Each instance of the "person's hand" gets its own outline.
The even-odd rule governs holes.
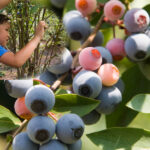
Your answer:
[[[47,28],[47,26],[45,22],[46,21],[40,21],[36,28],[35,34],[35,38],[36,37],[40,38],[40,40],[43,38],[45,29]]]

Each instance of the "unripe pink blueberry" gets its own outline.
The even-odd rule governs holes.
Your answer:
[[[31,113],[27,107],[26,108],[25,101],[25,97],[21,97],[23,98],[18,98],[16,101],[14,106],[16,114],[22,118],[25,119],[30,120],[34,115],[32,112]]]
[[[106,47],[108,49],[112,55],[114,60],[119,60],[123,59],[126,55],[124,47],[125,42],[123,41],[125,40],[115,38],[107,42]]]
[[[109,63],[101,65],[98,71],[98,75],[100,76],[102,80],[102,84],[105,86],[111,86],[115,84],[119,79],[119,70],[118,69],[115,65]]]
[[[107,2],[104,7],[104,13],[107,18],[111,21],[115,21],[121,18],[123,15],[125,11],[125,7],[123,3],[117,0],[111,0]]]
[[[84,49],[80,52],[79,57],[79,62],[82,67],[87,70],[95,70],[99,68],[102,62],[102,57],[100,53],[96,48],[92,47],[88,47]]]
[[[82,13],[84,17],[85,16],[90,15],[92,13],[96,10],[97,5],[97,1],[95,0],[76,0],[75,3],[76,9]]]

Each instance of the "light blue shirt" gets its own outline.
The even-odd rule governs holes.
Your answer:
[[[0,58],[4,53],[8,52],[8,50],[1,46],[0,47]]]

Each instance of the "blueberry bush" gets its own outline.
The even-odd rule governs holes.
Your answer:
[[[4,142],[2,149],[6,150],[10,149],[17,150],[50,150],[54,149],[59,150],[149,150],[150,148],[150,60],[150,29],[149,25],[150,21],[150,0],[54,0],[38,0],[38,4],[45,8],[54,12],[63,23],[68,38],[64,47],[62,47],[59,59],[52,64],[48,64],[43,72],[29,79],[0,81],[1,84],[0,89],[1,98],[0,113],[0,140]]]

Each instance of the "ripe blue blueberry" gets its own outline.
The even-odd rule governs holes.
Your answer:
[[[120,90],[122,94],[123,94],[125,87],[125,86],[123,81],[120,77],[118,81],[114,86],[116,87]]]
[[[117,87],[113,86],[109,87],[105,87],[103,86],[102,90],[99,95],[96,99],[100,100],[101,101],[99,105],[96,109],[97,112],[104,114],[110,114],[114,111],[116,107],[122,100],[122,95],[120,91]]]
[[[32,87],[27,91],[27,92],[25,96],[25,103],[27,107],[31,112],[39,114],[44,114],[50,111],[53,107],[55,103],[55,97],[53,91],[49,88],[43,85],[36,85]]]
[[[82,15],[79,11],[75,10],[70,10],[72,11],[69,11],[64,15],[63,20],[63,24],[66,26],[69,22],[71,20],[77,17],[82,17]]]
[[[62,74],[68,71],[69,71],[70,67],[71,69],[72,61],[73,59],[71,54],[69,50],[66,48],[65,48],[62,55],[61,54],[60,62],[56,64],[51,65],[47,68],[49,72],[50,71],[52,73],[57,75]]]
[[[139,34],[135,34],[128,37],[125,42],[125,51],[127,55],[131,60],[135,61],[139,62],[137,61],[142,61],[146,59],[150,54],[150,39],[146,34],[140,33]]]
[[[34,142],[38,144],[42,144],[47,142],[54,136],[55,132],[55,125],[52,119],[46,116],[35,116],[37,117],[33,117],[29,122],[27,126],[27,133],[30,139]]]
[[[82,142],[81,139],[76,142],[72,144],[68,144],[67,147],[68,145],[68,150],[81,150],[82,146]]]
[[[100,31],[98,31],[94,39],[90,45],[89,46],[93,47],[97,46],[101,46],[103,44],[104,38],[103,33]],[[81,42],[82,45],[84,43],[86,39],[85,39],[82,41]],[[91,33],[93,30],[92,28]]]
[[[22,132],[22,133],[17,134],[13,140],[12,146],[13,150],[39,150],[39,146],[40,145],[36,144],[30,140],[26,132]]]
[[[40,75],[38,78],[45,83],[49,85],[52,85],[57,79],[56,75],[47,70],[41,74]]]
[[[102,86],[102,82],[100,78],[96,73],[91,71],[84,70],[82,71],[81,71],[77,74],[73,80],[73,91],[77,94],[83,96],[94,98],[97,97],[101,90]]]
[[[50,0],[52,5],[56,7],[57,8],[63,8],[65,5],[67,1],[68,0]]]
[[[61,117],[58,121],[56,125],[56,135],[60,141],[61,141],[66,144],[70,144],[74,143],[78,140],[80,139],[83,134],[84,130],[84,124],[82,120],[78,115],[74,114],[65,114],[65,115]]]
[[[101,53],[102,59],[102,64],[109,63],[113,63],[113,59],[111,54],[109,50],[101,46],[96,46],[98,47],[94,47]]]
[[[66,30],[68,35],[71,39],[80,41],[86,39],[89,35],[91,31],[89,22],[84,18],[82,17],[74,17],[72,20],[71,18],[69,22],[68,20],[68,22],[65,26]]]
[[[90,125],[95,123],[99,120],[101,115],[96,111],[94,110],[92,111],[91,112],[87,114],[82,117],[83,122],[87,125]]]
[[[47,143],[42,145],[41,145],[39,150],[68,150],[67,146],[65,146],[67,145],[63,143],[58,140],[52,140]]]
[[[27,80],[23,79],[25,80],[21,79],[23,80],[5,80],[5,87],[8,94],[9,95],[12,97],[17,98],[19,98],[25,96],[26,93],[29,88],[33,86],[33,80],[31,79],[25,79]]]
[[[137,8],[133,8],[129,10],[128,10],[125,15],[124,17],[124,21],[125,27],[126,27],[128,31],[133,32],[141,32],[145,30],[148,26],[149,25],[149,21],[150,21],[148,13],[143,9]]]

